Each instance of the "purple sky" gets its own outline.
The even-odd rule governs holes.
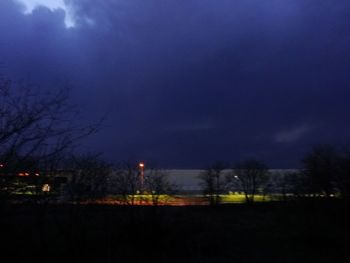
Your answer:
[[[81,151],[102,151],[108,160],[145,160],[166,168],[201,168],[216,160],[233,162],[248,157],[255,157],[263,160],[273,167],[297,167],[303,153],[316,143],[342,144],[350,142],[350,2],[346,0],[264,0],[185,0],[68,0],[0,0],[0,71],[16,80],[23,79],[37,83],[44,89],[51,89],[68,83],[73,87],[72,100],[81,106],[86,121],[94,121],[106,111],[110,112],[106,125],[99,133],[85,141]]]

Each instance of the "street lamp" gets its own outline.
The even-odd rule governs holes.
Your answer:
[[[140,175],[140,188],[141,192],[142,192],[144,184],[144,172],[145,164],[142,162],[139,163]]]

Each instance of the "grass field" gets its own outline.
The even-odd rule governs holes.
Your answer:
[[[254,204],[234,204],[215,207],[199,206],[172,207],[93,205],[9,205],[1,207],[0,228],[2,243],[1,250],[2,258],[10,257],[5,262],[93,262],[99,263],[108,262],[163,262],[167,263],[188,262],[298,262],[350,262],[348,249],[349,239],[349,224],[348,205],[338,200],[328,201],[316,201],[292,202],[262,202]]]

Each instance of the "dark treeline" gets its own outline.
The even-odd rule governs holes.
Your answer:
[[[328,198],[332,197],[344,199],[349,199],[350,195],[350,148],[346,146],[340,147],[324,144],[320,144],[315,146],[301,158],[301,169],[282,171],[278,171],[273,174],[262,160],[250,159],[236,163],[231,169],[219,162],[218,162],[206,169],[199,177],[203,191],[209,200],[210,204],[220,204],[220,195],[232,191],[238,191],[244,193],[247,202],[254,202],[254,197],[259,194],[264,195],[270,194],[283,200],[299,198],[323,197]]]
[[[8,162],[1,162],[0,172],[1,176],[0,187],[1,201],[7,201],[20,200],[60,202],[81,202],[101,200],[107,197],[113,197],[117,204],[135,205],[144,204],[162,205],[173,195],[179,191],[179,187],[170,181],[167,172],[157,169],[149,169],[145,172],[141,171],[139,164],[128,162],[113,165],[105,161],[97,154],[87,154],[83,155],[68,155],[61,159],[60,165],[54,169],[47,170],[40,168],[40,161],[31,156],[19,161],[16,165],[16,160],[11,162],[12,167],[8,167]],[[350,193],[350,154],[346,147],[338,148],[328,145],[317,145],[302,158],[302,168],[297,170],[275,171],[269,169],[262,161],[250,159],[239,162],[230,168],[218,162],[203,171],[198,177],[203,195],[212,206],[221,204],[222,195],[230,193],[239,193],[243,194],[247,203],[251,203],[262,196],[266,200],[283,200],[311,198],[326,198],[349,199]]]

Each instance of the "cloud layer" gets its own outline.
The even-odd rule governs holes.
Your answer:
[[[253,155],[266,160],[275,167],[287,167],[296,166],[301,153],[315,142],[341,142],[349,140],[350,128],[347,121],[350,111],[347,99],[350,95],[349,89],[350,51],[349,15],[350,3],[345,0],[320,2],[316,0],[219,1],[203,0],[173,1],[84,0],[56,1],[26,2],[27,10],[12,0],[1,0],[0,5],[0,59],[7,74],[16,79],[24,78],[37,83],[48,89],[68,83],[74,87],[73,100],[84,107],[87,116],[96,117],[107,110],[111,113],[108,128],[86,143],[86,149],[94,149],[105,152],[110,160],[125,159],[144,159],[153,161],[164,167],[203,167],[213,160],[231,161]],[[319,125],[320,129],[298,130],[304,122],[311,126]],[[67,28],[67,20],[70,15],[70,20],[74,27]],[[24,10],[31,11],[31,15],[23,15]]]
[[[278,132],[275,136],[275,141],[279,143],[293,143],[301,139],[312,130],[312,127],[309,125],[305,124],[291,129],[280,132]]]
[[[42,7],[47,8],[51,11],[54,12],[60,10],[64,12],[64,21],[65,25],[67,28],[71,28],[75,26],[75,15],[73,10],[71,6],[64,0],[13,0],[16,2],[20,4],[24,7],[23,12],[28,15],[32,15],[35,10]]]

